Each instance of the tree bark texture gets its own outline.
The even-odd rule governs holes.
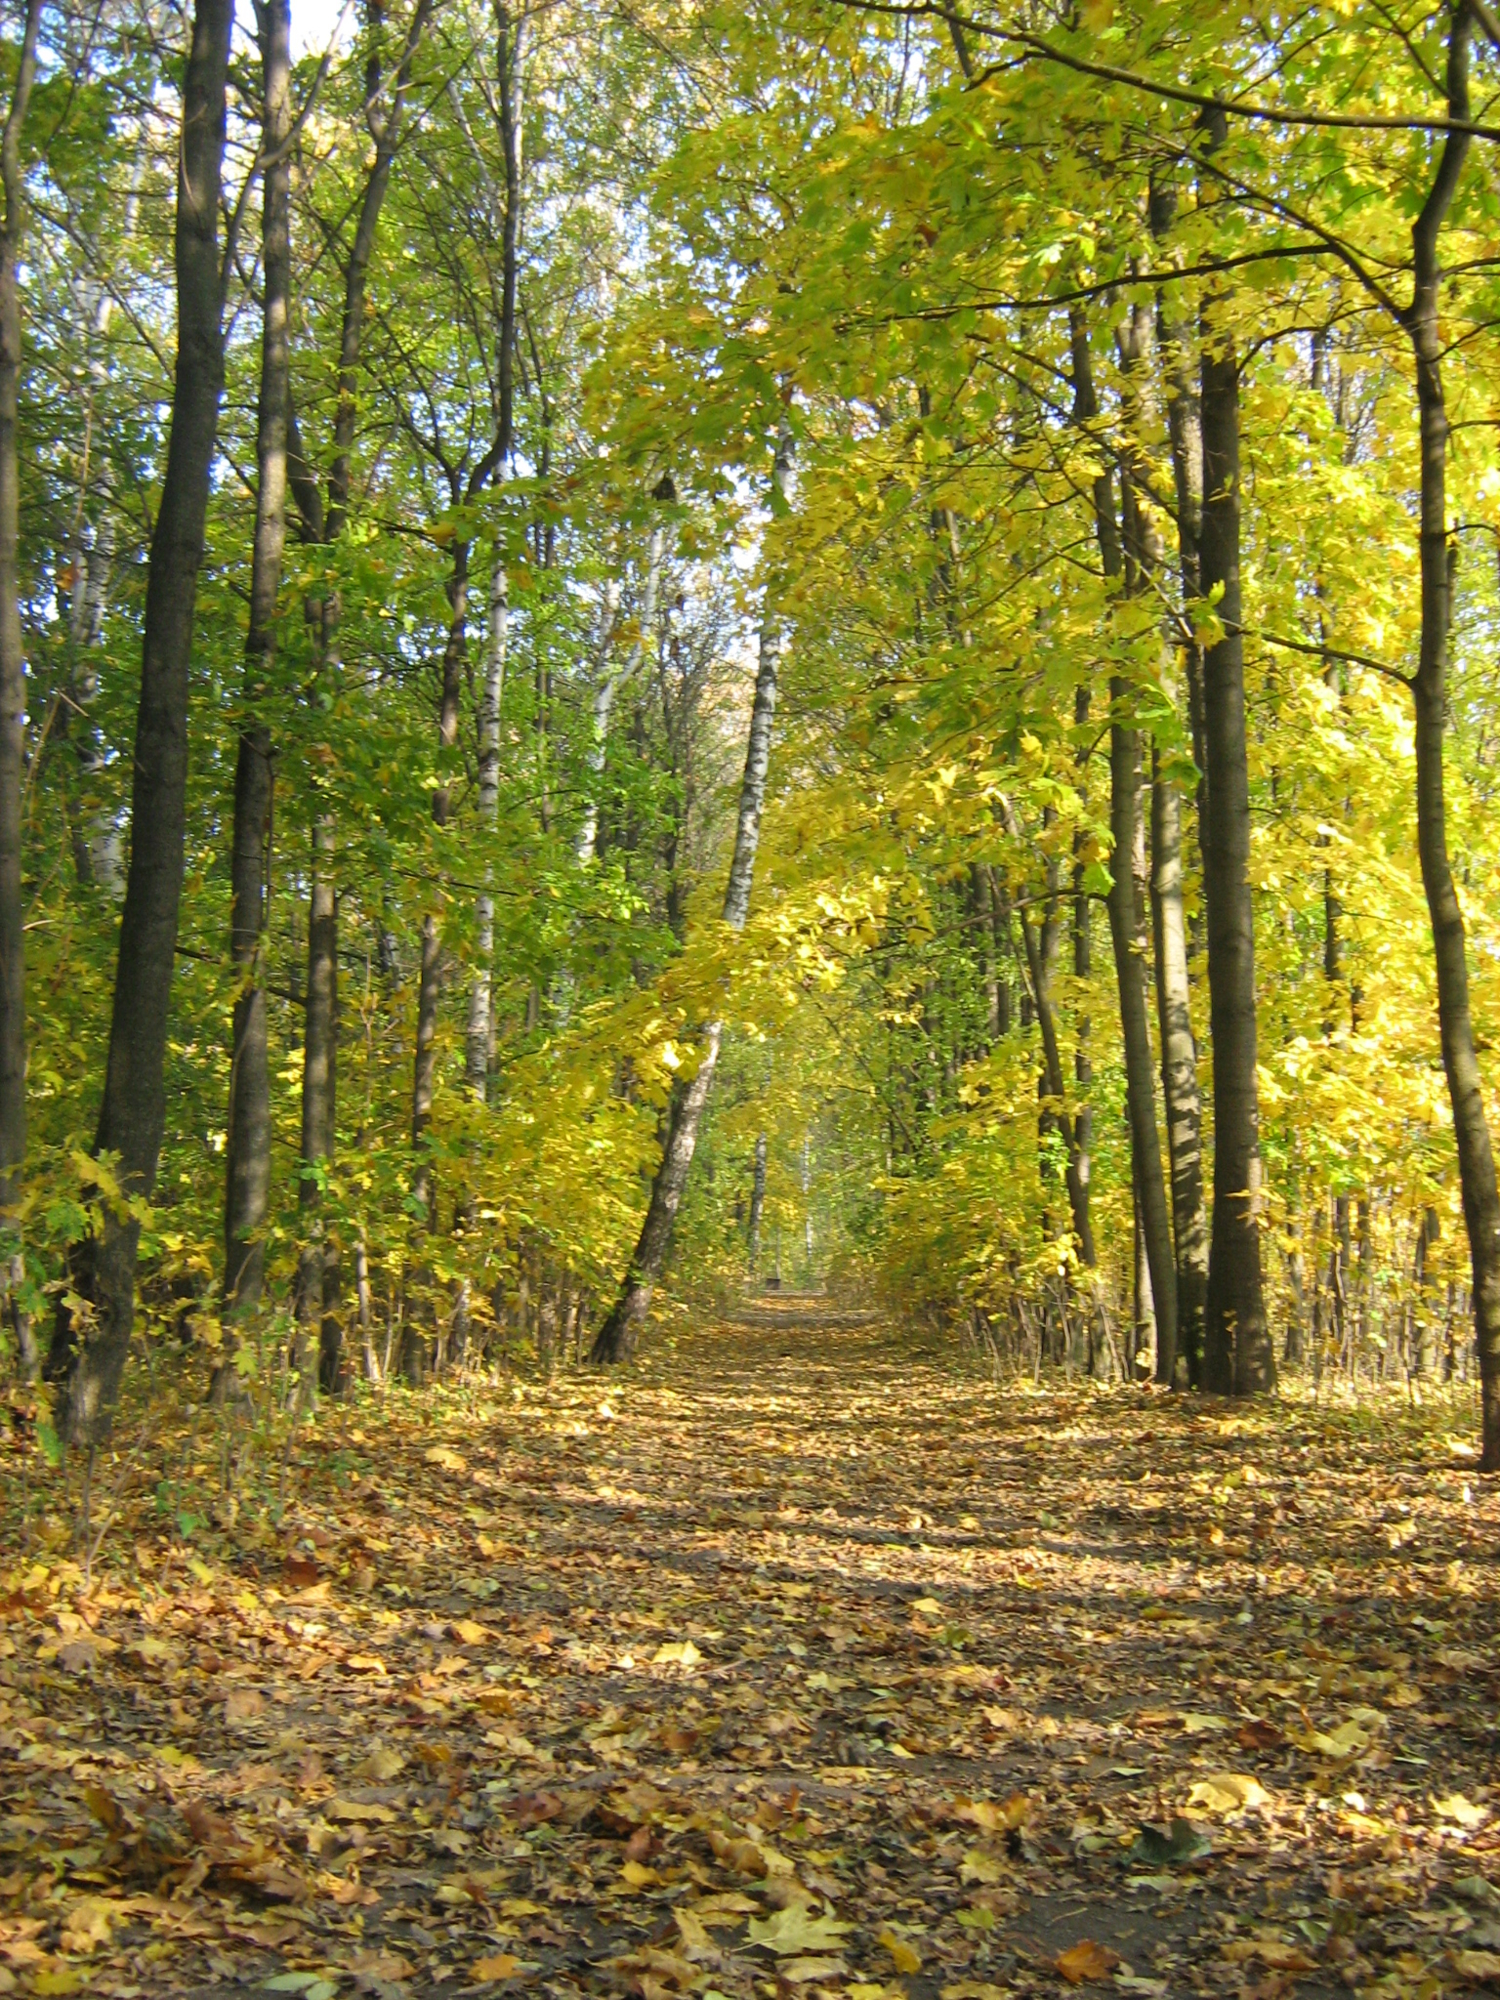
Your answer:
[[[1197,1072],[1197,1049],[1192,1024],[1186,929],[1182,896],[1181,799],[1175,783],[1162,770],[1158,759],[1152,789],[1152,901],[1160,1049],[1170,1171],[1176,1266],[1179,1353],[1192,1386],[1201,1379],[1203,1324],[1208,1268],[1208,1235],[1203,1189],[1200,1095]]]
[[[241,728],[237,746],[232,854],[230,945],[238,986],[234,1007],[226,1153],[224,1311],[231,1322],[253,1313],[260,1301],[264,1271],[263,1227],[269,1197],[271,1166],[271,1100],[264,960],[273,819],[274,769],[270,729],[263,716],[275,647],[275,622],[285,548],[289,401],[291,41],[290,0],[260,0],[257,11],[263,73],[262,149],[268,157],[263,173],[262,218],[263,321],[257,431],[257,496]]]
[[[1176,1274],[1155,1107],[1155,1080],[1146,989],[1146,944],[1133,863],[1137,819],[1141,809],[1140,735],[1123,720],[1132,697],[1124,681],[1116,676],[1111,683],[1111,779],[1112,881],[1108,903],[1116,972],[1126,1076],[1126,1094],[1138,1223],[1149,1272],[1156,1331],[1156,1374],[1158,1381],[1172,1382],[1177,1343]]]
[[[1415,363],[1420,449],[1420,657],[1413,682],[1419,858],[1433,936],[1442,1054],[1452,1109],[1465,1225],[1470,1247],[1473,1311],[1480,1376],[1483,1470],[1500,1472],[1500,1198],[1470,1006],[1465,930],[1448,851],[1444,778],[1444,741],[1451,597],[1446,510],[1446,455],[1449,430],[1441,368],[1439,239],[1462,173],[1469,143],[1468,134],[1450,129],[1425,202],[1413,226],[1414,284],[1406,321]],[[1461,0],[1451,10],[1446,77],[1449,118],[1457,125],[1469,122],[1469,9]]]
[[[1235,343],[1221,327],[1206,323],[1202,334],[1201,405],[1204,459],[1204,500],[1200,550],[1200,581],[1204,597],[1213,600],[1221,632],[1204,657],[1206,801],[1204,868],[1214,1092],[1214,1196],[1204,1335],[1204,1386],[1219,1394],[1249,1394],[1274,1388],[1275,1366],[1262,1289],[1253,907],[1249,878],[1250,812],[1245,711],[1240,552],[1239,373]]]
[[[748,1269],[753,1280],[758,1274],[762,1222],[766,1189],[768,1146],[766,1136],[763,1132],[757,1135],[754,1152],[752,1190],[748,1226]]]

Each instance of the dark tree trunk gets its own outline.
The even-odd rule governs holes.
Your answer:
[[[1072,1225],[1079,1261],[1086,1269],[1093,1270],[1097,1260],[1092,1230],[1085,1163],[1079,1151],[1073,1116],[1063,1108],[1068,1097],[1050,990],[1050,973],[1047,950],[1023,907],[1017,912],[1034,1011],[1043,1047],[1043,1088],[1055,1107],[1050,1112],[1063,1139],[1067,1161],[1066,1182]],[[1003,807],[1008,832],[1016,841],[1022,838],[1020,824],[1008,802]]]
[[[19,1226],[9,1214],[19,1198],[26,1143],[26,1051],[22,859],[25,774],[26,664],[19,606],[19,483],[18,408],[22,358],[22,321],[19,268],[24,228],[24,191],[20,147],[35,70],[35,54],[41,11],[40,0],[28,0],[17,73],[0,142],[0,189],[5,207],[0,223],[0,1294],[15,1321],[24,1374],[35,1372],[31,1324],[16,1295],[23,1278]]]
[[[596,1364],[618,1363],[631,1355],[669,1248],[672,1228],[688,1175],[721,1044],[723,1020],[713,1020],[702,1030],[700,1062],[691,1079],[674,1087],[670,1102],[667,1135],[641,1234],[618,1297],[595,1337],[590,1358]],[[757,676],[750,719],[733,854],[722,909],[722,922],[740,932],[747,921],[764,804],[779,679],[780,627],[768,589],[760,626]],[[784,501],[790,467],[791,435],[784,424],[778,439],[772,477],[773,491]]]
[[[1131,694],[1118,676],[1111,683],[1111,778],[1112,882],[1108,902],[1119,999],[1136,1204],[1146,1259],[1157,1335],[1156,1376],[1169,1385],[1175,1368],[1177,1329],[1175,1263],[1155,1110],[1155,1080],[1146,989],[1146,948],[1133,859],[1141,797],[1139,734],[1120,719],[1128,709]]]
[[[1250,1394],[1274,1388],[1275,1366],[1262,1292],[1253,906],[1249,879],[1250,811],[1245,715],[1240,553],[1239,372],[1234,340],[1211,322],[1202,329],[1201,400],[1205,493],[1200,549],[1200,582],[1204,599],[1221,590],[1215,609],[1222,631],[1204,658],[1206,801],[1204,867],[1214,1094],[1214,1199],[1204,1335],[1204,1384],[1216,1393]]]
[[[748,1269],[752,1280],[758,1273],[761,1231],[767,1176],[767,1141],[765,1133],[759,1133],[755,1141],[752,1191],[748,1229]]]
[[[1155,1112],[1155,1080],[1146,992],[1146,954],[1135,861],[1141,806],[1141,765],[1138,733],[1128,722],[1131,693],[1122,676],[1111,677],[1111,779],[1112,883],[1108,903],[1122,1034],[1135,1203],[1150,1274],[1157,1331],[1157,1378],[1170,1383],[1176,1357],[1176,1291],[1171,1232]],[[1093,509],[1102,570],[1107,587],[1139,588],[1145,567],[1145,555],[1128,473],[1121,480],[1126,540],[1123,548],[1115,511],[1113,475],[1106,471],[1093,481]],[[1070,316],[1075,422],[1087,427],[1099,414],[1086,322],[1080,311]],[[1144,335],[1137,308],[1121,341],[1127,371],[1140,363]]]
[[[189,674],[195,605],[224,367],[218,221],[226,120],[226,82],[232,15],[230,0],[198,0],[184,82],[174,247],[178,343],[167,459],[148,563],[140,690],[133,760],[131,852],[121,924],[104,1092],[93,1152],[118,1157],[120,1190],[131,1200],[149,1200],[154,1187],[165,1118],[164,1061],[184,862]],[[92,1443],[106,1431],[130,1347],[140,1222],[135,1215],[106,1200],[99,1229],[78,1246],[71,1260],[72,1291],[87,1304],[87,1318],[60,1302],[48,1369],[62,1384],[58,1430],[70,1443]]]
[[[1087,1236],[1092,1239],[1091,1196],[1091,1169],[1093,1130],[1091,1094],[1093,1075],[1090,1050],[1091,1021],[1081,1008],[1077,1018],[1074,1066],[1075,1099],[1073,1146],[1080,1200],[1088,1221]],[[1075,836],[1072,911],[1073,972],[1081,993],[1092,973],[1091,901],[1083,886],[1082,831]],[[1081,738],[1086,731],[1090,707],[1090,691],[1082,684],[1075,690],[1074,723]],[[1086,761],[1080,748],[1080,792],[1087,793]]]
[[[1413,681],[1419,856],[1434,942],[1442,1055],[1452,1109],[1464,1215],[1471,1256],[1472,1297],[1481,1390],[1483,1470],[1500,1472],[1500,1198],[1470,1008],[1465,931],[1447,847],[1444,778],[1444,739],[1451,598],[1446,511],[1446,452],[1449,428],[1441,372],[1439,241],[1442,225],[1459,183],[1469,142],[1467,133],[1449,130],[1429,194],[1413,227],[1414,287],[1406,321],[1415,362],[1420,431],[1420,547],[1421,615],[1419,662]],[[1460,0],[1452,9],[1447,60],[1448,116],[1460,125],[1470,118],[1468,76],[1470,9]]]
[[[1176,784],[1157,767],[1152,790],[1152,897],[1160,1044],[1167,1131],[1177,1275],[1178,1343],[1191,1385],[1201,1381],[1203,1320],[1208,1268],[1208,1236],[1203,1190],[1200,1094],[1196,1066],[1196,1043],[1192,1025],[1186,935],[1182,895],[1181,806]]]
[[[271,1104],[264,956],[273,817],[274,775],[270,730],[263,717],[275,647],[275,621],[285,547],[289,392],[290,226],[290,0],[261,0],[257,12],[263,69],[262,147],[269,157],[264,171],[262,245],[264,298],[257,438],[258,481],[242,718],[237,750],[232,857],[231,955],[238,982],[234,1011],[226,1151],[224,1313],[231,1324],[253,1313],[259,1303],[264,1275],[263,1228],[270,1188]]]
[[[318,1345],[325,1298],[326,1245],[323,1222],[323,1189],[336,1138],[337,972],[337,904],[332,872],[334,833],[326,815],[314,825],[306,992],[304,1002],[304,1049],[300,1153],[302,1168],[299,1198],[303,1219],[296,1292],[297,1327],[294,1360],[306,1390]]]

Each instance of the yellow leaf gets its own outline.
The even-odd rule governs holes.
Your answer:
[[[750,1943],[758,1944],[780,1956],[787,1956],[836,1950],[840,1939],[848,1932],[850,1925],[829,1916],[812,1916],[806,1903],[798,1902],[776,1912],[764,1919],[751,1921],[746,1928]]]
[[[456,1473],[461,1473],[467,1470],[466,1462],[453,1448],[443,1445],[434,1445],[423,1454],[426,1462]]]
[[[879,1933],[876,1940],[890,1955],[899,1974],[915,1974],[921,1967],[921,1956],[910,1943],[896,1935],[888,1927]]]
[[[1253,1776],[1234,1773],[1218,1773],[1195,1782],[1190,1788],[1187,1798],[1187,1806],[1222,1815],[1254,1808],[1270,1802],[1270,1795]]]
[[[692,1910],[678,1907],[672,1912],[685,1952],[690,1956],[696,1953],[714,1953],[716,1950],[703,1921]]]
[[[466,1645],[475,1645],[487,1642],[495,1636],[491,1630],[474,1620],[463,1618],[454,1621],[451,1628],[456,1638]]]
[[[521,1968],[521,1961],[507,1952],[479,1958],[470,1968],[470,1977],[476,1983],[507,1980],[515,1975]]]
[[[376,1783],[386,1783],[393,1779],[405,1768],[406,1760],[402,1753],[382,1743],[376,1743],[355,1768],[356,1775]]]
[[[627,1860],[622,1864],[621,1875],[623,1881],[633,1888],[641,1888],[659,1884],[662,1879],[657,1871],[652,1868],[634,1860]]]
[[[1500,1953],[1486,1950],[1471,1949],[1450,1951],[1450,1959],[1456,1970],[1463,1976],[1472,1980],[1500,1983]]]
[[[1462,1793],[1455,1793],[1433,1801],[1433,1810],[1439,1817],[1448,1819],[1467,1829],[1472,1829],[1482,1824],[1489,1816],[1488,1809],[1472,1802]]]
[[[976,1847],[967,1853],[960,1869],[961,1881],[990,1885],[996,1884],[1004,1879],[1006,1871],[1002,1863],[995,1857]]]
[[[1025,1795],[1015,1794],[1001,1804],[988,1801],[958,1801],[954,1808],[954,1816],[958,1819],[976,1825],[986,1832],[1007,1832],[1023,1824],[1030,1812],[1030,1801]]]
[[[697,1664],[703,1656],[692,1640],[678,1642],[669,1642],[658,1646],[653,1656],[653,1664],[677,1664],[687,1667]]]

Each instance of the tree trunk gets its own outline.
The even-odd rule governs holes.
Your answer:
[[[590,1358],[596,1364],[618,1363],[631,1355],[670,1245],[672,1227],[687,1179],[720,1048],[724,1022],[716,1018],[702,1032],[700,1061],[691,1079],[673,1088],[667,1136],[641,1233],[619,1296],[595,1337]],[[746,758],[737,818],[735,841],[721,918],[732,931],[742,931],[747,920],[763,811],[779,678],[780,628],[769,589],[763,607],[759,637],[757,677],[748,729]],[[784,503],[790,467],[791,434],[783,421],[771,476],[774,494]]]
[[[1043,1048],[1043,1084],[1055,1107],[1052,1113],[1064,1142],[1067,1161],[1066,1180],[1072,1225],[1079,1261],[1090,1271],[1096,1266],[1096,1251],[1092,1231],[1085,1167],[1078,1150],[1073,1117],[1063,1107],[1068,1099],[1051,997],[1047,954],[1044,941],[1038,939],[1025,908],[1017,911],[1034,1010]],[[1021,840],[1021,827],[1008,800],[1002,803],[1007,829],[1014,840]]]
[[[131,851],[120,933],[109,1046],[94,1156],[117,1155],[120,1190],[132,1202],[150,1201],[165,1123],[165,1051],[184,862],[189,672],[195,607],[224,365],[218,223],[226,118],[226,82],[232,14],[230,0],[198,0],[184,82],[174,245],[178,342],[167,458],[148,564],[140,689],[133,763]],[[140,1215],[106,1199],[98,1229],[78,1245],[70,1260],[71,1293],[86,1304],[82,1313],[60,1300],[48,1370],[61,1382],[58,1431],[69,1443],[92,1443],[106,1432],[131,1343]]]
[[[766,1189],[768,1148],[766,1134],[758,1134],[755,1142],[753,1178],[748,1230],[748,1268],[750,1277],[754,1279],[758,1273],[762,1219]]]
[[[430,910],[424,918],[413,1074],[411,1141],[416,1161],[413,1190],[429,1229],[435,1226],[431,1160],[425,1143],[434,1101],[437,1015],[441,984],[441,934],[438,916]],[[445,767],[457,744],[460,701],[467,653],[467,603],[470,547],[466,541],[455,545],[448,589],[450,619],[444,655],[438,733],[440,780],[432,794],[432,819],[438,829],[446,827],[450,814],[451,795]]]
[[[304,1003],[304,1052],[302,1090],[300,1207],[303,1220],[296,1290],[295,1367],[307,1390],[323,1312],[325,1249],[322,1196],[327,1173],[336,1147],[337,963],[337,903],[333,879],[334,831],[330,818],[321,814],[314,825],[306,993]]]
[[[1205,750],[1207,785],[1204,859],[1214,1096],[1214,1199],[1204,1335],[1204,1384],[1216,1393],[1249,1394],[1274,1388],[1275,1365],[1262,1292],[1253,904],[1249,880],[1250,812],[1245,715],[1240,549],[1239,374],[1234,339],[1209,319],[1202,330],[1201,401],[1205,493],[1200,548],[1200,583],[1204,599],[1222,592],[1214,608],[1222,630],[1204,657]],[[1210,143],[1222,143],[1223,113],[1216,113]]]
[[[1111,676],[1111,780],[1112,882],[1108,904],[1122,1034],[1133,1179],[1154,1304],[1158,1379],[1171,1382],[1176,1352],[1176,1290],[1170,1226],[1155,1113],[1155,1083],[1146,994],[1146,955],[1135,862],[1141,807],[1140,743],[1126,717],[1131,697],[1124,678]],[[1108,589],[1122,580],[1128,591],[1139,587],[1148,561],[1128,474],[1121,478],[1125,547],[1115,515],[1113,475],[1106,471],[1093,482],[1093,510],[1102,571]],[[1098,408],[1086,322],[1077,309],[1070,316],[1075,422],[1085,426],[1097,420]],[[1120,341],[1127,375],[1142,359],[1145,332],[1136,308]],[[1133,397],[1127,397],[1127,419],[1133,416]]]
[[[434,0],[417,0],[398,64],[386,91],[376,44],[365,67],[365,108],[373,148],[344,276],[333,444],[325,508],[290,413],[288,422],[289,482],[308,540],[331,545],[340,537],[348,512],[369,269],[403,121],[414,57],[430,21]],[[336,1147],[337,946],[336,823],[330,812],[315,811],[304,1032],[301,1211],[303,1219],[297,1283],[296,1361],[304,1388],[311,1383],[312,1331],[321,1328],[328,1256],[320,1192]],[[337,667],[338,596],[306,605],[309,621],[318,625],[319,689],[326,694]],[[372,26],[378,27],[381,11],[378,0],[368,0]]]
[[[1208,1265],[1208,1236],[1203,1194],[1200,1097],[1192,1023],[1182,884],[1180,797],[1174,782],[1163,774],[1158,761],[1152,791],[1152,894],[1159,1028],[1175,1240],[1179,1350],[1193,1386],[1201,1382],[1203,1321]]]
[[[22,320],[19,271],[24,229],[24,193],[20,143],[33,81],[41,0],[28,0],[17,73],[0,142],[0,189],[5,205],[0,227],[0,1291],[14,1320],[25,1375],[35,1370],[30,1321],[17,1295],[24,1278],[19,1221],[14,1217],[26,1148],[26,1051],[23,896],[23,808],[25,780],[26,667],[19,603],[19,479],[18,410],[22,355]]]
[[[1150,1287],[1156,1330],[1156,1379],[1169,1385],[1173,1379],[1177,1339],[1176,1274],[1155,1107],[1155,1080],[1145,983],[1146,949],[1132,861],[1141,806],[1139,734],[1120,719],[1131,698],[1124,682],[1117,676],[1111,682],[1111,778],[1112,882],[1108,902],[1116,971],[1126,1078],[1126,1097],[1139,1225],[1150,1272]]]
[[[491,578],[488,643],[479,721],[478,811],[481,826],[492,840],[498,824],[501,719],[508,636],[507,580],[503,560],[497,551]],[[493,1013],[494,899],[489,887],[490,869],[486,862],[486,887],[476,898],[476,962],[470,998],[466,1038],[466,1084],[479,1103],[486,1101]]]
[[[1449,430],[1441,371],[1439,238],[1461,175],[1469,142],[1467,133],[1449,130],[1428,196],[1413,227],[1414,288],[1406,320],[1415,362],[1420,431],[1420,545],[1421,615],[1419,664],[1411,686],[1414,699],[1418,848],[1433,937],[1442,1053],[1452,1109],[1464,1215],[1471,1256],[1472,1300],[1481,1390],[1483,1470],[1500,1472],[1500,1197],[1470,1009],[1465,932],[1448,853],[1444,783],[1444,739],[1451,594],[1446,513],[1446,450]],[[1464,125],[1470,118],[1468,79],[1469,8],[1459,3],[1451,16],[1446,75],[1449,119]]]
[[[1091,1173],[1093,1129],[1091,1094],[1093,1075],[1090,1050],[1091,1021],[1081,1008],[1076,1021],[1074,1072],[1076,1104],[1074,1115],[1074,1150],[1080,1199],[1088,1219],[1087,1235],[1092,1240]],[[1072,917],[1073,973],[1081,993],[1092,974],[1091,901],[1083,886],[1082,830],[1074,840]],[[1090,691],[1084,684],[1075,689],[1074,722],[1080,737],[1085,734],[1090,710]],[[1086,795],[1087,783],[1086,761],[1080,749],[1080,791]]]
[[[260,0],[257,15],[263,67],[262,149],[271,157],[264,171],[262,249],[264,297],[257,441],[258,482],[242,719],[237,749],[232,857],[231,956],[239,986],[234,1005],[226,1154],[224,1313],[231,1325],[253,1313],[260,1301],[264,1269],[263,1226],[270,1192],[271,1101],[264,961],[275,779],[270,732],[260,712],[268,697],[286,530],[290,282],[290,0]]]

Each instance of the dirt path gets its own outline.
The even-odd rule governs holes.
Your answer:
[[[251,1483],[215,1527],[208,1435],[147,1474],[88,1602],[68,1561],[28,1553],[0,1585],[0,1991],[118,1995],[300,1990],[312,2000],[481,1988],[739,2000],[994,2000],[1001,1991],[1063,1992],[1067,1973],[1132,1994],[1367,1990],[1425,1996],[1500,1975],[1500,1739],[1495,1722],[1497,1504],[1425,1419],[1239,1409],[1132,1393],[998,1391],[937,1348],[895,1347],[881,1324],[790,1298],[658,1347],[635,1372],[325,1412],[290,1471],[294,1504],[278,1532]]]

